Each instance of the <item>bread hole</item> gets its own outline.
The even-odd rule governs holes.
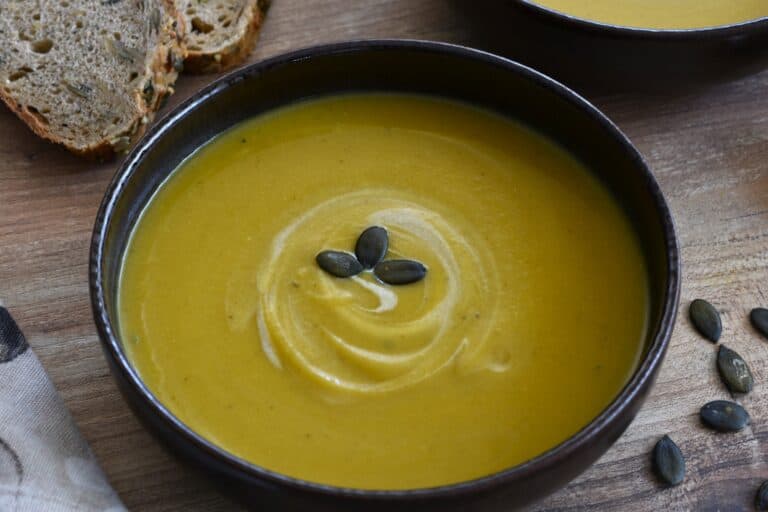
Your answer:
[[[29,74],[34,70],[26,66],[23,66],[14,72],[10,74],[9,78],[8,78],[10,82],[14,82],[25,77]]]
[[[228,28],[231,24],[231,20],[227,20],[222,26],[225,28]]]
[[[134,71],[130,73],[129,78],[129,82],[133,82],[138,76],[138,72]]]
[[[51,109],[49,108],[45,108],[41,110],[41,113],[45,114],[49,114],[51,113]]]
[[[82,29],[84,25],[82,21],[79,18],[75,23],[75,27],[78,29]]]
[[[186,10],[186,14],[190,16],[191,16],[197,13],[195,9],[190,7]]]
[[[22,41],[31,41],[32,39],[31,37],[22,31],[19,31],[18,34],[18,38]]]
[[[32,51],[39,54],[47,54],[52,48],[54,44],[51,39],[45,38],[47,39],[43,39],[35,41],[30,44]]]
[[[38,21],[42,18],[41,17],[40,13],[35,13],[32,17],[33,20]]]
[[[193,31],[205,34],[210,33],[214,27],[210,24],[198,17],[194,17],[191,22]]]
[[[195,51],[201,51],[201,47],[196,45],[188,45],[188,50]]]
[[[219,16],[217,20],[218,22],[222,22],[226,20],[227,19],[227,15],[225,14],[223,14]]]
[[[65,1],[63,1],[59,4],[64,8],[68,8],[70,6],[69,2]]]
[[[121,34],[116,32],[112,34],[115,40],[120,41],[121,39]]]
[[[31,106],[27,106],[25,110],[29,114],[31,115],[41,123],[41,124],[48,125],[49,121],[46,116],[39,112],[36,108]]]

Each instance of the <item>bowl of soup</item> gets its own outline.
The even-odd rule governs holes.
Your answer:
[[[687,89],[732,79],[762,70],[768,65],[768,6],[761,0],[677,0],[511,0],[507,2],[492,2],[470,7],[456,1],[456,9],[466,9],[464,16],[469,26],[486,47],[544,71],[570,85],[602,92],[645,89]]]
[[[112,372],[133,410],[172,451],[204,469],[222,487],[251,506],[319,510],[507,510],[544,496],[582,472],[618,438],[641,406],[659,368],[671,334],[679,292],[679,259],[672,218],[653,175],[627,138],[595,108],[564,86],[520,64],[472,49],[438,43],[409,41],[365,41],[322,46],[276,57],[227,75],[185,102],[156,125],[124,161],[108,189],[95,224],[89,275],[95,319]]]

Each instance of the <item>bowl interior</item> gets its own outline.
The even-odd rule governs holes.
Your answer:
[[[157,125],[127,159],[108,192],[96,225],[91,280],[102,318],[114,348],[126,362],[118,337],[117,290],[123,255],[133,226],[155,191],[176,167],[197,148],[233,125],[265,111],[307,98],[356,91],[387,91],[434,95],[466,102],[518,119],[560,143],[583,161],[610,188],[630,218],[640,239],[649,270],[651,295],[648,333],[645,342],[646,355],[637,372],[649,372],[649,352],[664,353],[678,286],[676,244],[668,210],[654,180],[638,153],[611,123],[579,97],[544,76],[512,62],[480,52],[444,45],[396,42],[365,42],[354,45],[335,45],[278,58],[228,76],[191,99]],[[611,407],[622,401],[621,394]]]

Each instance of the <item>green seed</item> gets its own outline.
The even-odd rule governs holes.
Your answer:
[[[741,430],[749,424],[750,418],[746,410],[738,404],[733,402],[721,400],[717,400],[708,403],[701,408],[700,415],[702,422],[707,426],[715,430],[722,432],[733,432]]]
[[[402,285],[417,282],[425,277],[427,270],[425,266],[419,262],[411,260],[386,260],[376,265],[374,269],[374,274],[382,281],[388,284],[395,285]]]
[[[762,335],[768,338],[768,309],[762,308],[756,308],[751,311],[750,315],[750,319],[752,324],[755,329],[759,331]]]
[[[316,256],[316,261],[320,268],[332,275],[341,278],[352,277],[362,272],[363,268],[354,255],[345,252],[335,251],[323,251]]]
[[[731,392],[738,393],[748,393],[753,389],[754,380],[751,372],[747,364],[739,354],[723,345],[721,345],[718,351],[717,360],[717,365],[721,378]]]
[[[359,261],[365,269],[371,269],[384,259],[388,249],[388,234],[386,228],[376,226],[365,229],[356,242],[355,253]]]
[[[690,318],[694,326],[700,334],[711,341],[716,343],[720,338],[722,330],[722,326],[720,316],[718,312],[711,304],[704,300],[700,299],[696,299],[690,304],[689,311]]]
[[[764,481],[760,486],[756,495],[755,502],[756,509],[759,511],[768,511],[768,481]]]
[[[682,453],[677,445],[665,434],[657,443],[654,448],[653,455],[653,464],[655,472],[664,483],[673,486],[679,485],[683,481],[685,474],[685,461]]]

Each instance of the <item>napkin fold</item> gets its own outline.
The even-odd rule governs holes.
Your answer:
[[[61,512],[80,511],[119,512],[127,510],[107,481],[89,447],[83,438],[38,359],[28,345],[26,339],[8,311],[0,305],[0,512]]]

